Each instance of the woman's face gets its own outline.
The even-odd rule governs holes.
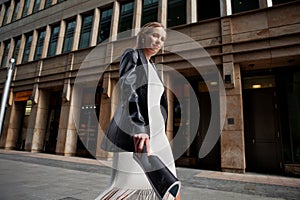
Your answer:
[[[163,47],[165,39],[166,39],[166,34],[165,30],[161,27],[155,27],[146,34],[145,33],[144,40],[144,50],[148,57],[149,55],[150,57],[158,53],[159,50]]]

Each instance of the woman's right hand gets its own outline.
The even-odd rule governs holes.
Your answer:
[[[143,150],[145,144],[146,147],[146,151],[147,155],[149,155],[150,149],[150,145],[149,140],[150,142],[149,135],[145,133],[140,133],[138,134],[137,134],[133,136],[134,142],[135,152],[139,154],[144,153]]]

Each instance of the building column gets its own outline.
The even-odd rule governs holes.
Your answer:
[[[235,76],[234,78],[236,83],[234,89],[226,89],[226,96],[227,110],[225,122],[223,130],[221,136],[221,165],[222,171],[232,172],[245,173],[246,166],[245,155],[244,129],[243,114],[242,87],[240,70],[240,66],[237,64],[234,65]]]
[[[25,0],[20,0],[19,10],[17,15],[16,20],[20,19],[22,16],[23,11],[25,3]]]
[[[6,24],[7,24],[11,23],[14,11],[15,6],[15,2],[13,1],[11,1],[9,12]]]
[[[4,17],[5,15],[6,8],[5,4],[2,4],[1,10],[0,13],[0,28],[2,26]]]
[[[59,126],[57,140],[56,149],[56,153],[62,155],[64,155],[65,149],[66,140],[66,136],[68,131],[69,123],[69,119],[65,116],[70,112],[70,108],[71,102],[70,104],[71,96],[71,89],[70,80],[67,78],[70,77],[74,62],[74,54],[70,53],[68,57],[68,64],[67,64],[65,77],[66,77],[63,90],[62,97],[62,104],[61,108]]]
[[[58,133],[57,137],[56,150],[55,149],[56,154],[60,155],[64,155],[65,145],[66,141],[66,137],[68,126],[68,114],[70,110],[70,102],[68,101],[63,100],[61,107],[60,116]]]
[[[47,0],[41,0],[40,3],[39,10],[43,10],[45,6],[45,1]]]
[[[53,5],[57,4],[57,0],[52,0],[52,5]]]
[[[29,6],[27,14],[28,15],[32,14],[34,6],[35,1],[33,0],[31,0]]]
[[[159,22],[165,26],[166,28],[167,26],[167,11],[168,1],[166,0],[159,0],[158,11],[158,22]]]
[[[197,22],[197,0],[187,0],[187,24],[193,23]]]
[[[73,156],[76,154],[77,146],[77,142],[78,136],[76,127],[75,123],[76,121],[79,125],[81,107],[81,103],[82,99],[83,89],[78,86],[72,88],[72,93],[70,101],[69,112],[66,117],[68,122],[66,132],[65,144],[64,155],[67,156]],[[65,112],[64,115],[66,115]]]
[[[116,92],[112,93],[113,88],[116,86],[117,82],[113,79],[112,80],[109,73],[105,73],[103,76],[103,84],[102,86],[106,92],[101,93],[101,100],[99,118],[99,124],[97,141],[96,150],[96,157],[99,158],[112,158],[112,153],[102,150],[100,146],[106,130],[113,116],[114,112],[116,109],[116,102],[118,99],[118,92]]]
[[[231,0],[221,0],[220,3],[221,17],[226,16],[232,15],[232,11]]]
[[[72,51],[78,50],[79,42],[80,38],[80,34],[82,25],[82,16],[79,14],[78,13],[76,20],[76,25],[74,33],[73,45],[72,46]]]
[[[10,44],[10,48],[8,54],[7,64],[5,65],[9,66],[9,61],[11,57],[12,59],[14,49],[15,47],[15,42],[13,38],[11,38]]]
[[[110,42],[113,41],[117,40],[118,28],[119,23],[120,9],[120,3],[118,1],[114,1],[112,17],[111,29],[110,36]]]
[[[32,136],[32,142],[31,151],[34,152],[42,152],[44,149],[44,144],[47,125],[48,114],[49,108],[50,94],[43,90],[40,90],[39,93],[38,103],[33,105],[29,121],[27,134],[33,135]],[[31,115],[35,116],[35,118],[32,118]]]
[[[47,94],[43,91],[39,90],[38,86],[38,82],[40,74],[40,70],[42,72],[43,62],[41,59],[37,64],[35,72],[35,82],[31,96],[32,101],[32,105],[28,121],[26,136],[25,143],[25,150],[28,151],[40,152],[42,149],[41,145],[43,145],[44,139],[40,140],[41,136],[43,139],[45,135],[45,133],[43,133],[41,129],[46,129],[46,125],[43,127],[39,125],[45,123],[44,120],[47,120],[47,116],[42,109],[49,108],[44,105],[47,100],[45,96]],[[49,107],[49,103],[48,101],[48,105]],[[35,136],[33,135],[38,134]],[[33,140],[34,137],[34,142]]]
[[[224,84],[226,91],[226,95],[227,111],[224,125],[221,136],[221,167],[223,171],[236,172],[244,173],[246,168],[245,159],[245,150],[243,120],[242,92],[241,78],[240,69],[239,65],[234,63],[234,59],[232,54],[233,50],[232,43],[232,26],[230,18],[222,18],[221,22],[222,40],[223,45],[222,48],[222,53],[224,54],[222,58],[223,66],[223,76]]]
[[[26,37],[23,33],[21,37],[21,42],[19,51],[17,61],[16,59],[16,64],[21,64],[22,62],[24,50],[26,42]]]
[[[273,5],[273,4],[272,0],[266,0],[267,2],[266,3],[267,7],[272,7]]]
[[[2,62],[3,56],[4,55],[4,48],[5,48],[5,45],[3,41],[2,42],[0,42],[0,66]],[[0,67],[1,67],[1,66]]]
[[[43,48],[41,56],[41,58],[46,58],[47,56],[49,45],[51,34],[51,27],[48,25],[47,24],[45,35]]]
[[[32,61],[34,60],[34,56],[37,43],[38,39],[38,31],[36,30],[34,30],[33,33],[31,45],[30,49],[30,53],[28,59],[28,61]]]
[[[132,36],[136,36],[138,33],[141,26],[142,10],[142,1],[138,0],[135,0],[134,14],[133,21],[133,27]]]
[[[89,45],[94,46],[98,45],[97,44],[98,36],[99,29],[100,17],[100,10],[99,8],[95,8],[94,11],[94,17],[92,29],[91,34],[91,44]]]
[[[260,9],[270,7],[272,6],[272,0],[259,0],[259,7]]]
[[[16,102],[13,102],[9,119],[9,123],[7,133],[5,145],[5,149],[10,150],[16,149],[17,145],[17,143],[20,131],[21,124],[24,113],[24,109],[21,104],[16,104]]]
[[[64,20],[62,20],[60,24],[60,27],[58,39],[57,43],[56,54],[57,55],[61,54],[62,52],[64,40],[66,29],[66,21]]]
[[[0,148],[5,148],[6,141],[8,130],[9,125],[12,108],[12,106],[8,106],[6,109],[5,114],[5,116],[3,124],[2,133],[0,137]]]

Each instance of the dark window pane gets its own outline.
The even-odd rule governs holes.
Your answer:
[[[40,30],[38,34],[38,39],[36,49],[35,56],[35,60],[36,60],[40,59],[42,52],[44,44],[45,35],[46,31],[44,30]]]
[[[63,53],[70,52],[72,49],[73,42],[75,29],[76,23],[75,19],[74,21],[71,21],[67,23],[67,26],[65,36],[63,47]]]
[[[142,20],[141,24],[142,26],[147,23],[157,21],[158,11],[158,0],[143,0],[142,16]]]
[[[5,48],[4,49],[4,53],[2,59],[1,65],[3,68],[8,66],[6,66],[6,65],[8,57],[8,55],[10,47],[10,41],[6,41],[5,43],[4,41]]]
[[[212,18],[219,17],[220,17],[220,1],[218,0],[208,0],[210,1],[204,0],[199,0],[197,1],[198,15],[198,21],[199,21]]]
[[[171,27],[183,24],[187,23],[186,22],[186,1],[184,0],[169,0],[168,3],[168,13],[167,26],[170,27]]]
[[[232,11],[233,13],[237,13],[246,11],[256,9],[260,8],[259,7],[259,0],[234,0],[230,1],[232,2]]]
[[[111,23],[112,15],[112,8],[107,8],[109,9],[102,10],[101,13],[100,23],[98,35],[98,43],[103,42],[105,40],[109,38],[110,32]]]
[[[5,6],[6,7],[4,16],[3,21],[3,25],[6,25],[7,23],[8,17],[10,10],[10,2],[8,3],[6,3]]]
[[[24,63],[28,62],[28,58],[29,58],[30,51],[32,40],[32,33],[31,35],[27,35],[26,37],[26,41],[24,49],[22,63]]]
[[[119,33],[124,32],[124,33],[118,35],[119,38],[128,37],[131,35],[131,31],[128,31],[132,29],[133,15],[134,5],[134,1],[130,1],[126,3],[121,5],[121,10],[119,22],[118,31]]]
[[[274,6],[275,5],[289,2],[297,1],[295,0],[272,0]]]
[[[13,16],[12,21],[15,21],[17,17],[17,13],[18,15],[20,5],[20,1],[18,0],[19,1],[15,1],[15,6]]]
[[[27,15],[30,3],[30,0],[25,0],[25,2],[23,10],[22,17],[28,16]]]
[[[79,49],[80,49],[84,48],[89,47],[91,32],[93,21],[93,15],[88,15],[83,17],[83,21],[81,31],[79,45]]]
[[[48,56],[54,56],[56,54],[57,40],[58,42],[59,31],[60,27],[58,26],[54,26],[56,27],[53,27],[50,39],[48,52]]]
[[[45,8],[47,8],[51,6],[52,4],[52,0],[46,0],[45,4]]]
[[[40,5],[41,1],[42,0],[35,0],[33,11],[33,13],[40,11],[39,10]]]
[[[13,53],[13,57],[16,61],[17,60],[20,48],[21,42],[21,37],[19,37],[15,39],[15,45]]]

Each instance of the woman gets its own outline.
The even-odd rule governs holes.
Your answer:
[[[134,200],[157,199],[155,193],[142,169],[133,158],[133,152],[140,154],[145,150],[147,155],[157,155],[175,176],[176,174],[174,160],[170,146],[165,133],[165,126],[166,118],[167,108],[167,100],[163,84],[157,72],[154,64],[151,60],[152,56],[156,55],[163,46],[166,38],[166,31],[162,24],[155,22],[150,22],[143,27],[140,31],[137,38],[137,49],[127,49],[123,54],[121,59],[119,72],[120,76],[120,103],[107,130],[101,146],[104,150],[115,152],[113,163],[113,171],[110,188],[101,194],[97,199],[130,199]],[[168,199],[174,199],[170,194]]]

